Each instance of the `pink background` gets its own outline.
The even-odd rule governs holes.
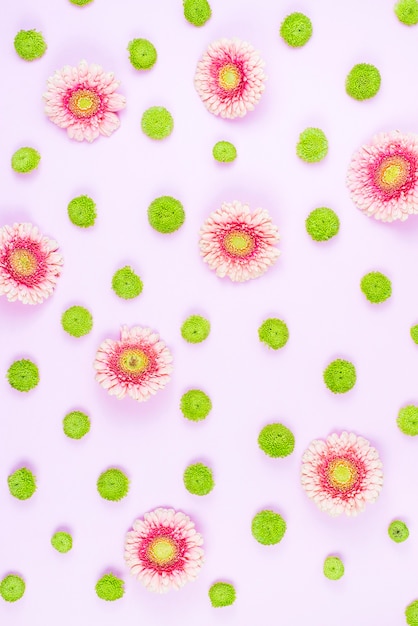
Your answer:
[[[418,27],[406,28],[394,17],[392,0],[302,1],[211,0],[213,17],[202,29],[192,27],[183,17],[181,1],[98,0],[81,9],[64,0],[21,0],[8,4],[0,25],[0,56],[3,60],[0,169],[1,191],[1,225],[30,220],[59,243],[66,265],[54,296],[35,308],[1,300],[0,403],[0,578],[10,572],[21,573],[27,584],[25,596],[15,604],[0,603],[0,623],[7,625],[162,624],[246,626],[262,619],[294,626],[310,623],[316,626],[402,626],[405,606],[418,597],[418,556],[417,441],[400,434],[395,421],[400,406],[418,402],[418,348],[409,337],[409,327],[418,322],[417,261],[418,216],[402,224],[386,225],[364,217],[353,205],[344,184],[351,154],[379,131],[418,132],[416,59],[418,51]],[[386,480],[379,500],[357,518],[329,518],[306,497],[299,483],[300,459],[310,441],[344,429],[365,436],[380,451]],[[190,514],[204,538],[205,564],[197,581],[165,596],[150,594],[126,569],[123,558],[124,537],[135,518],[158,506],[170,506]],[[243,284],[218,279],[199,258],[198,237],[200,225],[222,202],[237,199],[267,209],[280,230],[282,256],[265,277]],[[115,73],[127,102],[118,132],[89,144],[73,142],[44,116],[42,98],[47,78],[65,64],[75,65],[83,58]],[[120,324],[149,326],[159,332],[174,354],[174,374],[167,388],[145,404],[112,398],[95,382],[92,364],[97,347],[106,337],[117,339]],[[196,63],[208,44],[219,38],[235,36],[252,43],[266,62],[267,88],[257,109],[242,120],[225,121],[208,113],[192,86]],[[165,236],[150,229],[146,214],[149,203],[159,195],[173,195],[185,205],[186,221],[177,233]],[[375,99],[360,103],[346,96],[344,84],[347,72],[358,62],[374,63],[382,73],[382,87]],[[269,459],[257,447],[257,436],[264,424],[281,420],[296,433],[295,453],[285,459]],[[262,508],[272,508],[284,516],[289,529],[279,545],[268,547],[258,544],[251,535],[251,518]],[[325,244],[314,243],[305,232],[306,215],[318,206],[331,206],[341,218],[340,234]],[[299,133],[308,126],[322,127],[329,140],[329,155],[320,164],[306,165],[294,155]],[[355,362],[358,384],[346,395],[334,396],[323,386],[322,371],[337,356]],[[289,49],[277,34],[283,17],[295,10],[305,12],[313,22],[314,36],[303,49]],[[125,470],[132,484],[128,496],[119,503],[104,502],[95,491],[98,474],[112,465]],[[153,105],[167,106],[176,121],[171,137],[154,143],[139,129],[143,111]],[[27,395],[11,390],[4,376],[11,362],[28,357],[40,366],[41,383]],[[217,487],[202,499],[186,492],[181,477],[186,466],[199,460],[212,466]],[[44,58],[26,64],[14,53],[13,38],[21,28],[42,30],[49,47]],[[179,410],[180,397],[189,388],[203,388],[213,400],[213,410],[204,423],[188,423]],[[379,306],[370,305],[359,290],[360,277],[371,270],[383,271],[393,282],[393,298]],[[120,301],[109,288],[114,271],[129,263],[144,280],[144,292],[132,302]],[[94,316],[94,331],[79,340],[65,334],[59,323],[63,311],[75,303],[88,307]],[[151,39],[158,51],[158,62],[150,72],[140,74],[130,66],[126,46],[135,36]],[[70,224],[65,207],[74,196],[86,193],[97,202],[97,225],[85,231]],[[257,327],[271,315],[287,321],[290,342],[279,352],[270,351],[258,341]],[[20,502],[9,495],[6,476],[25,463],[38,477],[38,490],[30,500]],[[193,312],[207,316],[212,328],[208,341],[188,346],[179,335],[182,321]],[[94,590],[97,579],[110,570],[125,579],[126,596],[111,604],[98,599]],[[68,440],[61,431],[64,414],[77,408],[91,415],[91,432],[81,441]],[[43,154],[38,171],[21,177],[9,167],[12,152],[28,144]],[[218,579],[234,583],[238,599],[232,607],[216,610],[210,606],[207,590]],[[235,143],[239,158],[231,165],[216,164],[210,151],[219,139]],[[342,557],[347,572],[339,582],[328,581],[322,574],[323,559],[332,553]],[[75,539],[72,551],[62,556],[50,546],[50,536],[58,529],[68,529]],[[387,524],[399,517],[411,528],[409,541],[398,545],[388,539]]]

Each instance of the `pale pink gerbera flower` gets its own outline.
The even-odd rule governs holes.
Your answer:
[[[363,146],[353,157],[347,175],[347,184],[354,202],[359,209],[367,215],[384,222],[391,222],[398,219],[402,221],[406,220],[410,214],[418,214],[418,134],[405,134],[395,131],[390,133],[380,133],[374,137],[371,144]]]
[[[143,519],[137,519],[133,525],[133,529],[127,533],[125,545],[125,560],[132,574],[136,576],[149,590],[159,593],[164,593],[172,589],[178,590],[189,581],[195,580],[203,564],[202,536],[196,532],[194,524],[188,516],[181,512],[172,509],[159,508],[145,514]]]
[[[94,367],[96,371],[96,379],[111,395],[115,395],[121,399],[127,395],[138,401],[146,401],[169,381],[172,370],[172,357],[164,342],[159,339],[159,335],[155,333],[150,329],[137,326],[130,328],[124,325],[121,329],[121,337],[119,341],[108,339],[101,344],[97,352]]]
[[[225,118],[243,117],[249,111],[253,110],[255,105],[260,99],[265,87],[264,82],[266,77],[263,71],[264,62],[260,58],[251,44],[236,39],[221,39],[211,44],[198,63],[195,78],[195,87],[200,97],[210,112]]]
[[[364,510],[366,502],[375,502],[381,490],[383,482],[382,464],[375,448],[371,447],[367,440],[352,433],[343,432],[340,436],[334,433],[325,440],[314,440],[305,452],[302,459],[301,482],[307,494],[319,508],[332,516],[337,516],[343,513],[353,516]]]
[[[113,73],[105,73],[99,65],[88,65],[86,61],[81,61],[77,67],[66,66],[49,78],[47,84],[48,89],[43,97],[46,102],[45,112],[51,120],[61,128],[66,128],[69,137],[78,141],[86,140],[90,143],[100,135],[110,136],[119,126],[120,122],[116,112],[124,108],[126,102],[124,96],[115,92],[120,84],[114,78]]]
[[[200,250],[204,260],[216,273],[219,277],[227,276],[233,281],[242,282],[260,276],[271,266],[275,263],[280,253],[275,246],[279,239],[278,229],[273,223],[267,211],[260,208],[251,213],[248,206],[238,201],[230,203],[223,203],[221,208],[212,213],[201,228]]]
[[[52,294],[62,270],[63,258],[58,252],[58,244],[40,233],[37,227],[29,223],[17,223],[12,226],[7,225],[0,228],[0,295],[6,295],[9,301],[19,300],[25,304],[40,304]]]

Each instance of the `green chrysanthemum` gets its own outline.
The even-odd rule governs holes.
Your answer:
[[[99,598],[106,601],[114,601],[119,599],[123,597],[124,593],[124,581],[120,579],[111,573],[105,575],[99,579],[95,587],[96,593]]]
[[[209,335],[210,331],[210,322],[202,316],[198,315],[192,315],[183,322],[181,329],[181,335],[187,342],[192,343],[200,343],[206,339]]]
[[[418,346],[418,325],[414,325],[414,326],[410,328],[410,335],[415,344],[417,344]]]
[[[369,301],[370,302],[375,304],[384,302],[391,296],[392,290],[391,281],[383,274],[379,272],[370,272],[363,277],[360,284],[361,290]]]
[[[153,44],[148,39],[137,38],[130,41],[128,45],[129,59],[133,67],[138,70],[149,70],[154,66],[157,60],[157,51]]]
[[[289,337],[289,333],[287,325],[281,320],[277,318],[270,318],[265,320],[259,328],[258,331],[259,340],[271,348],[277,350],[285,346]]]
[[[123,299],[133,299],[140,295],[143,289],[143,284],[139,276],[135,273],[131,267],[125,266],[114,273],[112,280],[112,288],[117,296]]]
[[[45,54],[47,47],[45,40],[41,32],[34,30],[27,30],[29,31],[20,30],[16,35],[14,39],[14,46],[16,51],[20,58],[27,61],[32,61],[40,58]]]
[[[185,219],[185,214],[183,206],[180,201],[170,196],[157,197],[149,206],[148,211],[148,219],[151,226],[160,233],[166,234],[175,232],[181,227]]]
[[[212,403],[209,397],[203,391],[196,389],[192,389],[185,393],[181,398],[180,407],[184,417],[192,421],[200,421],[206,418],[212,409]]]
[[[13,574],[9,574],[8,576],[4,577],[0,583],[0,594],[5,601],[10,602],[14,602],[19,600],[24,594],[26,586],[24,580],[20,576]]]
[[[21,467],[8,477],[8,486],[11,495],[20,500],[25,500],[30,498],[36,492],[36,479],[33,473],[25,467]]]
[[[340,224],[338,216],[331,208],[322,207],[314,210],[309,214],[305,222],[306,230],[313,240],[320,242],[321,241],[327,241],[336,235],[339,231]]]
[[[97,489],[101,497],[110,501],[119,501],[125,497],[129,490],[129,481],[127,476],[120,470],[116,468],[110,468],[100,475],[97,482]]]
[[[210,18],[212,13],[211,8],[207,0],[183,0],[184,10],[184,15],[187,21],[193,25],[199,27],[203,26]]]
[[[291,47],[302,47],[308,42],[312,35],[312,24],[310,19],[305,15],[298,12],[294,12],[286,17],[282,23],[280,29],[280,34],[283,40]]]
[[[341,578],[344,574],[344,567],[343,563],[340,558],[334,556],[330,556],[325,559],[323,567],[323,572],[326,577],[331,580],[337,580]]]
[[[418,407],[413,405],[409,405],[400,409],[398,415],[397,420],[397,424],[402,433],[409,436],[418,436]]]
[[[318,162],[325,158],[328,152],[328,141],[324,133],[321,129],[311,127],[306,129],[300,134],[296,149],[297,154],[304,162],[313,163]]]
[[[329,390],[335,393],[345,393],[352,389],[356,382],[356,371],[354,365],[348,361],[340,359],[336,359],[328,365],[323,374],[324,381]]]
[[[379,70],[371,64],[362,63],[354,66],[347,76],[345,85],[347,94],[353,98],[360,101],[372,98],[378,93],[381,83],[381,76]]]
[[[187,490],[192,494],[202,496],[209,494],[213,489],[215,485],[213,478],[212,470],[201,462],[187,467],[184,473],[183,478],[184,484]]]
[[[219,162],[226,163],[232,162],[236,159],[237,155],[237,151],[235,147],[232,143],[225,141],[219,141],[214,145],[212,153],[214,158]]]
[[[233,604],[236,598],[236,592],[234,586],[231,584],[223,582],[218,582],[213,584],[210,588],[208,593],[212,607],[216,608],[229,606]]]
[[[401,0],[395,4],[394,11],[396,15],[400,22],[404,24],[410,26],[418,24],[418,4],[417,0]]]
[[[81,7],[91,3],[94,0],[68,0],[73,4]]]
[[[72,537],[68,532],[58,531],[52,536],[51,540],[51,544],[58,552],[62,553],[66,553],[72,549]]]
[[[7,376],[8,381],[11,387],[21,392],[28,392],[37,386],[40,380],[38,367],[31,361],[27,359],[23,359],[14,362],[8,369]]]
[[[408,528],[405,523],[400,520],[395,520],[391,522],[388,528],[388,535],[394,542],[399,543],[403,542],[407,540],[409,536],[409,532]]]
[[[260,543],[264,545],[273,545],[279,543],[282,539],[286,530],[286,522],[280,515],[270,510],[263,510],[256,514],[252,521],[252,533],[255,539]]]
[[[80,439],[88,433],[90,429],[90,420],[88,416],[84,413],[80,411],[74,411],[69,413],[64,417],[63,422],[63,429],[66,436],[73,439]]]
[[[75,225],[82,228],[87,228],[94,225],[97,216],[95,203],[88,195],[82,195],[72,199],[68,205],[67,210],[70,221]]]
[[[62,314],[61,321],[62,326],[65,332],[74,337],[78,338],[87,335],[93,329],[93,319],[91,313],[84,307],[76,305],[69,308]]]
[[[295,445],[295,439],[293,433],[286,427],[282,424],[278,423],[274,423],[266,426],[261,430],[258,439],[259,446],[264,453],[269,456],[274,458],[285,457],[289,456],[293,452]]]
[[[174,126],[174,121],[169,111],[163,107],[155,106],[148,109],[143,113],[141,124],[143,132],[149,137],[156,140],[162,140],[170,135]]]
[[[39,152],[33,148],[29,147],[22,147],[15,152],[12,156],[11,163],[12,168],[15,172],[23,174],[29,173],[37,168],[41,160],[41,156]]]

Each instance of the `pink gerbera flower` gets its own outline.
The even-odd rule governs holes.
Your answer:
[[[319,508],[332,516],[337,516],[343,513],[353,516],[364,510],[366,502],[375,502],[381,490],[383,482],[382,464],[375,448],[371,447],[367,440],[352,433],[343,432],[340,436],[334,433],[325,440],[314,440],[305,452],[302,459],[301,482],[308,496],[316,503]]]
[[[418,135],[412,134],[403,134],[396,131],[389,133],[380,133],[374,137],[371,144],[363,146],[353,157],[347,174],[347,184],[353,200],[357,207],[367,215],[385,222],[391,222],[398,219],[402,221],[406,220],[410,214],[418,214]]]
[[[100,135],[108,136],[119,127],[120,123],[116,112],[124,108],[126,102],[124,96],[115,92],[120,84],[114,78],[113,73],[105,73],[99,65],[88,65],[86,61],[81,61],[77,67],[66,66],[49,78],[47,84],[48,89],[43,97],[46,102],[45,112],[51,120],[61,128],[66,128],[69,137],[78,141],[86,140],[91,142]]]
[[[0,228],[0,295],[6,295],[9,301],[19,300],[25,304],[40,304],[52,294],[62,270],[63,258],[58,252],[58,244],[40,233],[38,228],[29,223],[17,223],[12,226],[7,225]]]
[[[260,58],[251,44],[236,39],[222,39],[212,43],[198,63],[195,78],[195,87],[200,97],[210,112],[225,118],[243,117],[249,111],[253,110],[255,105],[260,99],[265,87],[264,82],[266,77],[263,71],[264,62]]]
[[[107,338],[99,347],[94,364],[96,371],[96,380],[112,395],[123,398],[127,395],[138,401],[145,401],[166,385],[170,378],[172,357],[164,342],[160,340],[158,335],[150,329],[137,326],[130,328],[124,325],[121,329],[121,338],[118,342]]]
[[[188,516],[181,512],[172,509],[159,508],[145,514],[143,519],[137,519],[133,525],[133,529],[127,533],[125,545],[125,560],[132,573],[150,590],[159,593],[165,593],[172,588],[177,590],[183,586],[189,581],[195,580],[203,564],[202,536],[196,532],[194,524]]]
[[[273,223],[267,211],[260,208],[251,213],[248,206],[237,201],[230,203],[223,203],[221,208],[211,214],[201,229],[200,247],[203,258],[216,273],[220,277],[228,276],[232,281],[242,282],[260,276],[271,266],[275,263],[280,253],[275,245],[279,239],[278,229]]]

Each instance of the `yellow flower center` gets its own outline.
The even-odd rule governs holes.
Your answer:
[[[17,275],[24,277],[28,277],[32,275],[36,272],[38,264],[36,257],[32,252],[26,249],[14,249],[11,253],[9,257],[9,261],[12,269]]]
[[[139,374],[143,372],[147,369],[149,363],[149,359],[147,355],[142,351],[138,349],[133,348],[129,348],[124,350],[121,354],[119,358],[119,364],[121,368],[125,373],[130,374]]]
[[[167,537],[158,537],[151,542],[148,548],[148,556],[151,561],[160,566],[167,565],[171,563],[176,559],[178,551],[175,542],[171,538]]]
[[[254,240],[249,234],[244,231],[232,231],[225,236],[224,243],[225,247],[229,253],[235,256],[240,257],[244,257],[249,255],[252,251],[254,247]]]
[[[328,468],[328,478],[333,487],[341,491],[345,491],[351,488],[357,479],[358,474],[356,466],[352,462],[347,459],[340,459],[334,459],[330,464]]]
[[[82,89],[74,92],[69,99],[68,105],[71,111],[76,117],[87,118],[91,117],[98,111],[100,104],[100,99],[96,93],[92,91],[84,89]]]
[[[223,89],[228,90],[233,90],[239,85],[241,81],[239,72],[236,66],[232,64],[228,64],[221,68],[219,75],[219,84]]]
[[[410,164],[408,160],[401,156],[392,156],[384,159],[380,165],[376,173],[376,181],[382,190],[387,191],[395,191],[401,188],[407,180],[410,170]]]

